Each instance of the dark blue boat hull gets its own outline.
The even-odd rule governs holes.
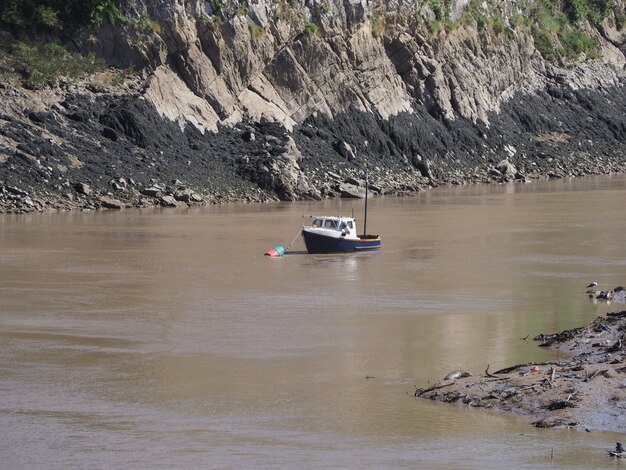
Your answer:
[[[302,233],[307,250],[309,254],[330,253],[344,253],[366,251],[373,251],[381,248],[382,242],[380,237],[371,235],[367,235],[363,238],[355,239],[335,238],[309,232],[303,230]]]

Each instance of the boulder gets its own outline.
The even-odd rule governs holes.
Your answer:
[[[122,191],[126,190],[126,185],[120,184],[118,181],[112,180],[110,183],[113,188],[117,191]]]
[[[81,182],[78,183],[74,184],[74,189],[80,194],[86,195],[87,196],[92,194],[92,189],[87,183]]]
[[[303,127],[299,129],[302,134],[309,138],[314,138],[316,134],[315,130],[313,128],[309,127]]]
[[[203,198],[200,194],[193,192],[190,197],[190,202],[201,203],[205,200]]]
[[[174,195],[175,200],[187,203],[198,202],[202,202],[202,197],[190,189],[182,189],[175,192]]]
[[[162,196],[162,191],[159,187],[152,186],[152,187],[141,189],[140,193],[147,196],[154,197],[158,198]]]
[[[104,196],[99,198],[100,203],[101,207],[109,209],[113,209],[117,210],[121,209],[125,207],[125,204],[122,202],[113,198],[106,196]]]
[[[502,176],[506,179],[513,179],[518,171],[515,166],[506,159],[499,162],[496,166],[496,168]]]
[[[176,200],[173,196],[164,196],[160,198],[160,204],[165,207],[176,207],[179,205],[178,204]]]
[[[296,162],[300,162],[303,158],[302,154],[297,146],[296,141],[295,143],[294,139],[289,135],[285,144],[285,150],[284,154],[289,158]]]
[[[431,169],[431,165],[430,160],[423,158],[421,155],[417,154],[412,157],[411,162],[414,167],[418,170],[423,177],[430,179],[434,179]]]
[[[22,190],[19,188],[11,186],[7,186],[6,189],[8,193],[13,194],[17,196],[24,197],[29,196],[29,192]]]
[[[340,141],[335,144],[335,150],[344,158],[351,162],[356,159],[356,155],[354,151],[350,145],[344,141]]]
[[[364,182],[352,177],[347,177],[345,180],[346,183],[351,184],[355,186],[362,186],[360,185]]]
[[[365,192],[364,188],[361,188],[355,185],[347,183],[343,183],[338,186],[338,190],[340,194],[341,198],[365,198]]]

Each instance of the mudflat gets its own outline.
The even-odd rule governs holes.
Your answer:
[[[539,346],[570,355],[570,359],[547,362],[520,364],[492,372],[487,368],[483,375],[462,377],[463,373],[452,374],[458,379],[441,381],[425,389],[416,389],[415,396],[432,400],[472,407],[496,409],[528,416],[536,427],[579,427],[586,430],[594,429],[626,433],[626,353],[624,349],[626,326],[626,309],[601,315],[586,326],[567,330],[552,334],[539,334],[533,339],[539,342]],[[617,301],[625,301],[623,291]]]

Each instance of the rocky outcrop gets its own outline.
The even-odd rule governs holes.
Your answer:
[[[419,1],[378,2],[326,0],[306,2],[245,1],[159,2],[129,1],[124,12],[139,23],[149,17],[153,28],[121,23],[106,32],[91,47],[127,65],[139,63],[150,71],[145,95],[163,116],[183,122],[190,122],[202,129],[216,130],[218,124],[264,119],[279,122],[289,130],[316,112],[330,117],[350,109],[376,114],[384,119],[402,112],[410,112],[415,105],[425,106],[431,114],[447,119],[459,117],[488,122],[488,115],[519,91],[534,92],[555,79],[582,88],[615,85],[623,78],[624,58],[624,33],[616,28],[612,18],[603,22],[597,30],[590,28],[589,34],[597,36],[603,60],[571,68],[557,68],[542,59],[536,48],[529,28],[515,26],[511,18],[524,12],[516,3],[507,1],[485,13],[502,19],[502,27],[492,28],[462,17],[468,0],[453,1],[450,5],[452,28],[446,33],[429,31],[428,24],[433,18],[432,6]],[[108,38],[115,37],[132,38],[112,46]]]
[[[16,211],[100,207],[103,196],[136,206],[163,204],[163,197],[170,196],[178,203],[312,199],[360,193],[344,189],[367,168],[374,193],[404,194],[428,186],[474,182],[526,181],[541,177],[560,177],[625,171],[622,150],[626,136],[624,73],[626,36],[612,15],[586,32],[597,39],[600,55],[592,60],[555,64],[541,58],[529,27],[515,26],[514,15],[525,12],[509,0],[497,6],[498,25],[483,24],[463,14],[475,5],[464,0],[450,2],[451,26],[444,30],[431,27],[436,20],[432,2],[306,1],[153,2],[131,0],[122,3],[125,19],[75,43],[85,51],[94,51],[120,66],[134,66],[140,74],[119,87],[108,77],[92,77],[84,83],[66,82],[47,90],[28,90],[6,86],[0,90],[4,110],[0,120],[0,210]],[[29,195],[15,194],[6,188],[17,188]],[[180,193],[180,186],[193,193]]]

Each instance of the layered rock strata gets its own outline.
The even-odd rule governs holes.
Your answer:
[[[455,26],[445,32],[428,29],[435,15],[424,2],[311,1],[305,2],[148,2],[129,0],[122,10],[132,20],[109,25],[77,46],[101,54],[120,67],[134,66],[141,74],[121,88],[101,78],[34,91],[6,86],[0,92],[4,108],[0,120],[0,211],[19,211],[101,207],[103,196],[134,206],[163,204],[162,199],[144,194],[146,189],[158,184],[171,198],[180,190],[192,190],[202,202],[317,198],[341,195],[341,185],[369,170],[376,193],[404,193],[443,183],[506,181],[623,172],[626,131],[624,80],[624,35],[611,15],[588,33],[598,39],[599,57],[558,66],[541,58],[529,28],[513,27],[512,16],[523,11],[506,1],[495,9],[507,26],[502,30],[459,19],[468,6],[466,1],[451,2],[450,14]],[[83,183],[91,188],[90,195],[77,190]]]

